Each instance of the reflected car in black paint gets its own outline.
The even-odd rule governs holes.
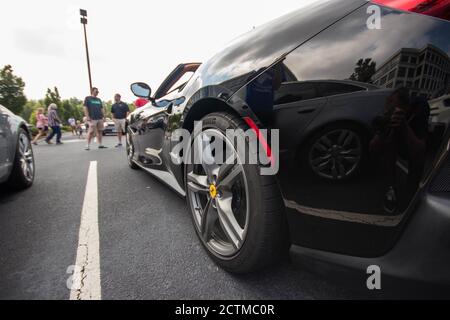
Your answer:
[[[281,84],[274,97],[274,106],[278,109],[277,117],[272,118],[273,122],[271,126],[275,128],[287,127],[287,122],[294,121],[290,128],[302,131],[301,140],[296,142],[305,146],[297,151],[300,151],[299,160],[303,162],[304,173],[311,172],[318,176],[332,181],[350,178],[356,174],[367,158],[368,149],[364,147],[370,135],[372,119],[383,112],[384,103],[393,90],[389,89],[383,89],[371,84],[348,80],[331,80],[291,81],[287,80]],[[299,109],[295,108],[297,102],[304,101],[315,101],[313,106]],[[334,166],[332,160],[338,154],[341,166]],[[288,139],[299,134],[286,132],[283,136]],[[302,121],[298,121],[298,114],[301,114]],[[341,103],[342,99],[346,102]],[[290,142],[286,141],[283,145]],[[313,122],[305,122],[309,120]]]
[[[102,135],[105,136],[109,134],[112,134],[117,135],[116,125],[115,124],[110,118],[106,118],[104,122],[104,128],[102,132]]]
[[[442,285],[450,284],[447,267],[450,262],[450,198],[448,117],[430,117],[430,101],[448,95],[450,90],[450,22],[440,19],[380,5],[382,29],[368,28],[371,2],[360,0],[339,1],[329,0],[317,2],[255,29],[239,38],[203,64],[182,64],[175,69],[152,98],[150,87],[142,83],[132,85],[135,95],[152,99],[152,103],[132,113],[127,120],[127,150],[130,167],[147,170],[186,198],[196,231],[202,244],[215,262],[225,269],[234,272],[249,272],[273,262],[289,247],[292,258],[318,268],[335,265],[358,270],[362,276],[369,265],[380,265],[384,275]],[[207,139],[230,128],[279,129],[280,139],[279,172],[274,176],[261,176],[255,165],[218,166],[177,164],[173,160],[171,136],[178,129],[183,128],[193,132],[194,122],[203,120],[202,138]],[[178,83],[187,70],[193,74]]]
[[[34,180],[35,170],[33,150],[31,145],[30,132],[28,125],[22,118],[14,114],[6,108],[0,105],[0,184],[5,185],[10,188],[17,190],[28,188],[33,184]]]

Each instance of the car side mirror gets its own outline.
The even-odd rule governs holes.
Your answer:
[[[151,99],[151,95],[152,91],[150,87],[150,86],[145,83],[141,82],[136,82],[131,85],[131,90],[135,96],[142,98]]]

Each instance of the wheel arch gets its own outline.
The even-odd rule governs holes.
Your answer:
[[[211,113],[216,112],[227,112],[237,116],[241,116],[234,108],[225,101],[217,98],[207,97],[209,98],[204,98],[194,103],[190,108],[187,114],[183,123],[183,128],[189,130],[191,133],[194,127],[194,122],[201,120],[205,116]]]
[[[198,121],[206,115],[215,112],[227,112],[240,117],[249,117],[256,122],[255,123],[260,124],[259,120],[248,105],[243,101],[234,95],[235,91],[223,86],[218,85],[214,86],[209,86],[201,88],[194,94],[191,97],[187,103],[183,113],[183,122],[182,127],[190,131],[193,130],[194,121]]]
[[[33,137],[32,136],[31,130],[30,129],[25,122],[21,122],[23,123],[20,123],[19,128],[24,129],[27,134],[28,134],[29,138]]]

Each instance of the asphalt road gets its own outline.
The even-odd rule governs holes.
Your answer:
[[[232,275],[218,268],[209,258],[196,237],[184,200],[149,174],[129,169],[126,160],[125,149],[115,149],[116,137],[106,137],[105,144],[110,148],[103,150],[93,149],[89,152],[84,150],[84,144],[66,134],[63,146],[50,146],[42,144],[34,148],[37,174],[33,187],[21,193],[13,193],[3,189],[0,196],[0,299],[69,299],[70,295],[66,283],[70,275],[67,270],[76,260],[80,222],[89,165],[90,161],[98,161],[98,203],[101,289],[102,299],[343,299],[368,298],[366,293],[345,287],[321,276],[292,265],[288,259],[262,272],[243,276]]]

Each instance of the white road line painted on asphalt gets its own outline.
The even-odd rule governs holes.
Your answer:
[[[77,143],[84,142],[86,143],[86,140],[82,139],[79,139],[65,140],[64,139],[62,140],[63,144],[73,143]],[[41,140],[37,142],[39,143],[39,144],[43,146],[47,145],[46,144],[44,141],[44,139]],[[55,143],[54,140],[53,143]]]
[[[79,238],[76,261],[77,268],[81,274],[77,275],[81,281],[80,286],[78,290],[71,290],[70,295],[70,300],[101,300],[100,261],[99,235],[98,216],[98,196],[97,173],[97,161],[91,161],[89,167],[84,200],[81,216],[81,221],[79,233]]]

